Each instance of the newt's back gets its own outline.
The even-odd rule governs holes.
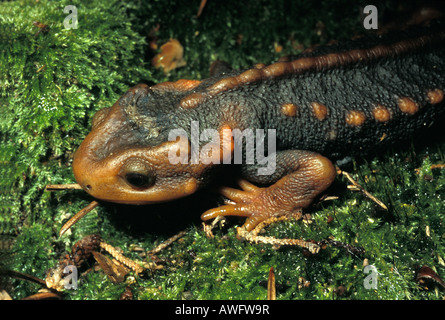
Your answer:
[[[296,149],[311,150],[333,158],[356,154],[391,144],[395,144],[410,137],[419,130],[427,128],[444,117],[445,111],[443,100],[445,87],[445,27],[440,21],[431,26],[380,36],[375,36],[319,48],[309,53],[305,53],[288,62],[278,62],[269,66],[261,66],[224,77],[216,81],[208,80],[211,85],[201,86],[181,99],[181,104],[187,107],[177,112],[178,117],[182,117],[182,112],[203,123],[215,126],[214,118],[222,122],[233,122],[239,129],[252,128],[275,129],[277,133],[277,150]]]

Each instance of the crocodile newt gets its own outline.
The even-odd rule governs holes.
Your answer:
[[[130,89],[111,107],[99,110],[93,118],[92,129],[75,154],[73,168],[76,180],[89,194],[100,200],[129,204],[146,204],[163,202],[187,196],[208,185],[217,170],[224,170],[230,164],[240,166],[239,188],[221,187],[221,193],[230,200],[226,204],[209,210],[201,215],[203,220],[232,215],[246,217],[245,229],[250,231],[259,223],[268,218],[293,212],[308,207],[314,199],[331,185],[336,175],[334,161],[375,151],[411,138],[419,132],[444,119],[445,63],[445,30],[443,22],[437,21],[429,25],[378,35],[373,35],[319,47],[302,53],[287,61],[281,61],[268,65],[259,64],[247,70],[224,71],[201,81],[183,79],[151,86],[140,84]],[[258,169],[265,167],[265,160],[273,162],[273,168],[265,174]],[[260,156],[253,159],[248,155],[251,150],[257,151]],[[247,145],[253,133],[253,144]]]

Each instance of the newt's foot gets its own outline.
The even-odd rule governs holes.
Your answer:
[[[218,191],[227,198],[226,205],[211,209],[202,214],[201,219],[205,221],[221,216],[240,216],[248,218],[243,227],[246,231],[250,231],[263,221],[272,217],[276,217],[297,211],[302,208],[296,207],[281,199],[272,195],[273,191],[270,187],[266,188],[258,187],[245,180],[240,180],[238,183],[242,190],[227,187],[223,187]]]
[[[327,189],[335,178],[336,172],[335,168],[330,160],[318,154],[312,152],[300,150],[290,150],[277,153],[276,160],[280,167],[287,168],[283,175],[275,183],[268,187],[260,188],[245,180],[241,180],[239,184],[242,190],[224,187],[219,191],[230,200],[229,204],[206,211],[201,217],[203,221],[222,216],[242,216],[248,218],[243,227],[246,231],[250,231],[263,221],[272,217],[279,217],[283,215],[291,215],[310,205],[316,196]]]

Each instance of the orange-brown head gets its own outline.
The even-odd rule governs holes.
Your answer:
[[[73,169],[76,180],[89,194],[98,199],[113,202],[131,204],[145,204],[162,202],[186,196],[195,192],[201,184],[202,174],[206,168],[204,164],[176,163],[172,164],[169,160],[169,154],[186,150],[185,156],[189,157],[190,148],[188,138],[171,141],[166,140],[166,133],[162,132],[160,124],[170,120],[156,114],[160,110],[155,106],[155,114],[141,114],[139,109],[141,104],[147,104],[148,99],[153,99],[151,89],[145,85],[138,85],[130,90],[110,108],[100,110],[93,119],[93,127],[74,155]]]

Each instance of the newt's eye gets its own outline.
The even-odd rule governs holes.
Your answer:
[[[141,159],[135,158],[131,158],[125,162],[125,163],[122,167],[120,175],[129,185],[135,188],[140,189],[145,189],[153,185],[155,181],[154,175],[151,169],[147,163]]]
[[[152,180],[150,176],[138,173],[127,173],[125,176],[126,181],[131,185],[137,188],[146,188],[152,185]]]

